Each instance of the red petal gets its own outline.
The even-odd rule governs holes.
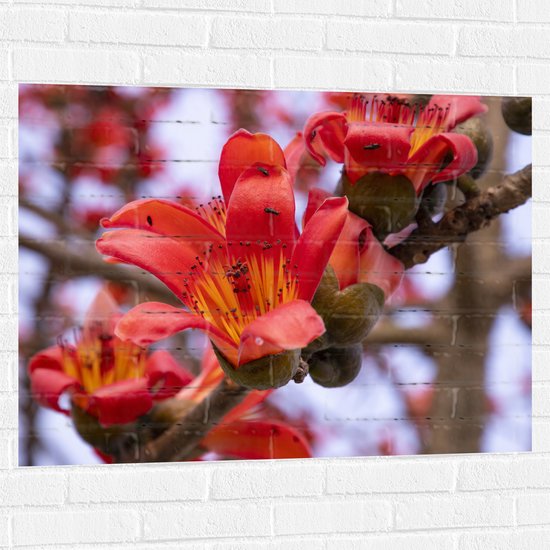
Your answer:
[[[174,395],[193,380],[193,375],[178,363],[169,352],[162,350],[157,350],[150,355],[147,360],[146,373],[149,388],[155,400],[165,399]]]
[[[453,128],[458,124],[478,114],[485,113],[488,109],[487,105],[481,103],[479,96],[433,95],[426,109],[432,108],[436,105],[444,109],[449,108],[449,112],[445,120],[445,125],[444,130],[447,131]]]
[[[302,157],[306,149],[302,132],[297,132],[295,136],[284,150],[284,155],[286,160],[288,172],[289,172],[293,185],[294,183],[298,172],[301,166]]]
[[[241,128],[231,136],[224,146],[221,153],[218,173],[225,201],[228,205],[235,184],[241,173],[255,163],[260,163],[270,165],[278,165],[286,167],[284,154],[278,143],[266,134],[260,133],[252,134]]]
[[[129,229],[127,230],[118,230],[105,233],[96,242],[96,247],[99,252],[119,259],[126,263],[132,264],[153,274],[167,286],[178,298],[182,299],[185,293],[184,278],[191,270],[191,266],[196,264],[197,251],[192,244],[185,241],[154,234],[147,231]]]
[[[304,129],[304,136],[307,149],[311,156],[323,167],[326,163],[324,153],[328,154],[335,162],[344,163],[344,142],[347,130],[347,122],[344,114],[336,112],[323,112],[312,115],[306,122]]]
[[[346,172],[353,183],[364,174],[365,169],[391,172],[403,170],[406,165],[410,148],[410,137],[414,129],[412,126],[400,126],[384,123],[355,122],[349,124],[348,132],[345,141],[346,147],[352,159],[363,169],[358,173],[349,166],[346,166]]]
[[[57,345],[48,348],[34,355],[30,360],[28,366],[28,370],[31,374],[35,369],[39,368],[63,371],[63,351],[61,347]]]
[[[202,444],[210,450],[224,456],[247,459],[271,459],[294,458],[307,458],[312,456],[310,447],[304,437],[295,429],[279,421],[239,421],[228,424],[224,424],[212,430],[203,440]]]
[[[109,335],[113,335],[114,327],[120,316],[119,306],[107,289],[101,289],[87,311],[83,326],[83,335],[84,339],[95,339],[101,333]]]
[[[147,386],[147,381],[144,377],[130,380],[123,380],[100,388],[93,393],[90,397],[90,412],[97,417],[101,425],[108,426],[115,424],[124,424],[133,421],[150,410],[153,404],[152,398]]]
[[[59,406],[59,399],[63,393],[72,389],[79,388],[79,382],[74,378],[61,371],[50,368],[40,368],[35,365],[30,373],[31,389],[31,396],[42,405],[60,412],[67,412]]]
[[[241,335],[239,351],[239,365],[249,362],[264,356],[278,353],[284,350],[298,349],[304,347],[325,332],[324,322],[309,303],[303,300],[294,300],[278,307],[268,313],[257,318],[244,329]]]
[[[263,402],[274,390],[253,390],[245,397],[243,401],[232,409],[222,418],[222,423],[226,424],[237,420],[247,413],[256,406]]]
[[[296,233],[294,196],[291,179],[287,171],[279,166],[255,165],[244,172],[235,185],[228,208],[226,228],[227,242],[232,244],[227,247],[232,259],[256,257],[260,266],[267,257],[272,256],[279,260],[281,251],[280,246],[285,248],[289,257],[293,249]]]
[[[199,329],[208,335],[225,356],[236,361],[237,355],[237,346],[228,336],[213,325],[198,315],[189,313],[177,308],[158,302],[146,302],[135,307],[122,317],[115,330],[116,335],[123,340],[130,340],[141,347],[168,337],[187,329]]]
[[[296,265],[299,278],[298,297],[310,302],[318,286],[323,273],[346,221],[348,211],[347,206],[348,202],[346,197],[327,199],[315,213],[308,222],[296,245],[291,262],[292,267]]]
[[[476,149],[470,138],[464,135],[451,133],[436,134],[423,144],[410,160],[407,175],[412,181],[418,196],[428,184],[451,180],[460,176],[475,166],[478,158]],[[452,154],[452,161],[440,171],[440,168],[448,153]]]
[[[131,202],[120,209],[108,219],[102,219],[102,226],[106,228],[128,228],[144,230],[159,234],[186,240],[190,242],[207,243],[207,244],[223,242],[224,238],[215,228],[196,212],[187,207],[171,201],[156,199],[144,199]]]
[[[330,193],[322,189],[314,188],[309,191],[308,196],[308,202],[304,213],[303,222],[303,227],[305,227],[310,220],[314,213],[318,210],[325,200],[332,197]]]

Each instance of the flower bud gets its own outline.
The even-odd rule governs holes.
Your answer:
[[[316,383],[324,387],[331,388],[344,386],[352,382],[357,376],[360,371],[362,362],[362,344],[357,344],[353,346],[341,348],[330,348],[316,353],[312,355],[308,362],[309,366],[309,374]]]
[[[273,355],[268,355],[236,367],[229,362],[213,344],[213,348],[220,365],[226,376],[239,385],[252,389],[262,390],[276,388],[286,385],[296,374],[300,361],[300,350],[289,350]]]
[[[323,283],[319,288],[311,304],[325,322],[326,332],[321,338],[324,346],[349,346],[363,341],[378,320],[383,309],[384,303],[384,293],[378,286],[367,283],[359,283],[351,285],[340,291],[332,287],[330,271]],[[309,351],[317,351],[321,346],[309,348]]]
[[[501,103],[502,115],[508,127],[514,131],[524,135],[532,135],[532,101],[530,97],[510,97],[508,98],[503,98]]]
[[[459,134],[465,135],[471,139],[478,153],[478,160],[475,166],[468,172],[472,178],[477,179],[482,175],[489,164],[492,157],[493,149],[493,138],[485,122],[480,117],[475,117],[467,120],[456,127],[455,132]]]
[[[398,232],[414,221],[414,217],[418,206],[417,196],[413,185],[409,179],[402,175],[391,176],[380,172],[374,172],[365,175],[352,184],[344,174],[342,178],[343,194],[349,199],[349,210],[361,217],[370,223],[377,238],[382,241],[388,234]]]

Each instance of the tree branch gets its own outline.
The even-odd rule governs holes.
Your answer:
[[[241,402],[250,391],[245,388],[234,384],[225,378],[210,395],[190,410],[184,417],[177,421],[159,437],[146,445],[141,451],[140,462],[160,462],[184,460],[194,455],[200,442],[209,431],[232,409]]]
[[[446,213],[440,221],[432,225],[416,229],[404,242],[388,251],[401,261],[407,269],[419,264],[426,262],[433,253],[450,244],[463,242],[468,234],[487,226],[495,218],[525,203],[531,196],[532,170],[530,164],[515,173],[505,177],[499,185],[490,188],[476,196],[470,198],[461,205]]]

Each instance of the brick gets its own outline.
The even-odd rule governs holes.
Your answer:
[[[9,50],[5,49],[0,49],[0,80],[8,80],[9,76],[10,54]]]
[[[12,238],[0,237],[0,273],[4,274],[7,273],[16,273],[17,269],[17,241]],[[5,319],[0,316],[0,325],[5,324]],[[2,349],[3,342],[5,342],[0,335],[0,349]],[[5,349],[12,349],[13,345],[10,344],[9,348]]]
[[[274,74],[274,82],[276,87],[289,88],[312,89],[320,88],[324,89],[373,91],[389,87],[391,80],[391,65],[386,61],[357,58],[348,56],[336,58],[314,57],[275,57]]]
[[[12,154],[12,146],[13,140],[11,130],[11,128],[7,126],[0,126],[0,158],[5,158],[3,159],[11,158]]]
[[[546,3],[542,2],[534,2],[531,0],[517,0],[517,20],[521,22],[527,22],[546,23],[550,22],[550,12]]]
[[[391,523],[391,506],[388,501],[378,500],[363,500],[351,499],[338,501],[323,499],[323,501],[310,501],[302,503],[297,502],[274,504],[274,531],[276,535],[335,533],[345,533],[379,531],[388,530]]]
[[[33,506],[58,505],[63,503],[65,499],[65,494],[66,476],[60,473],[56,473],[49,471],[33,471],[25,469],[5,473],[0,476],[0,493],[4,501],[11,506],[20,506],[29,505]]]
[[[490,51],[491,57],[499,56],[514,57],[550,57],[550,43],[548,39],[548,30],[544,28],[521,27],[515,26],[511,27],[491,26],[469,26],[461,29],[458,42],[458,54],[468,56],[479,56],[486,57]]]
[[[532,101],[532,120],[533,130],[550,130],[550,100],[540,97],[535,97]]]
[[[191,55],[176,53],[166,53],[162,54],[149,54],[144,57],[144,83],[155,83],[162,82],[166,84],[210,86],[225,86],[263,88],[271,86],[271,79],[270,60],[259,56],[241,55],[224,56],[216,55]]]
[[[9,537],[10,527],[10,518],[8,514],[4,513],[0,513],[0,545],[7,547],[10,543]]]
[[[459,470],[457,488],[464,491],[499,490],[550,487],[550,458],[536,458],[527,456],[515,455],[506,460],[484,457],[468,459],[465,463],[461,464]]]
[[[106,18],[104,13],[98,12],[75,11],[70,13],[69,20],[69,40],[77,42],[94,42],[163,45],[186,46],[203,46],[206,42],[206,22],[204,18],[171,14],[153,14],[145,11],[128,13],[110,13]]]
[[[109,6],[118,7],[135,7],[140,5],[141,0],[79,0],[78,5],[80,6],[96,6],[105,7]],[[69,5],[74,6],[74,0],[51,0],[48,4]],[[31,4],[44,4],[44,0],[12,0],[16,4],[20,3]]]
[[[437,534],[430,533],[429,535],[421,534],[415,534],[399,535],[391,534],[380,536],[363,535],[359,538],[346,538],[328,539],[327,542],[326,550],[432,550],[453,549],[454,534]]]
[[[146,0],[144,7],[151,8],[181,9],[200,10],[233,11],[256,12],[265,12],[269,13],[271,10],[271,0],[253,0],[253,3],[248,0]]]
[[[517,521],[518,525],[541,525],[550,523],[550,492],[526,494],[523,492],[517,497]]]
[[[453,52],[454,44],[454,30],[452,26],[440,24],[436,26],[432,24],[371,22],[366,23],[330,22],[327,28],[327,49],[332,50],[345,50],[354,51],[403,53],[412,54],[416,53],[449,55]]]
[[[504,526],[511,525],[513,520],[513,499],[505,497],[484,497],[455,495],[451,496],[435,496],[400,497],[395,501],[396,513],[396,530],[403,530],[453,528],[483,526],[487,527],[494,526]]]
[[[401,90],[408,91],[448,92],[451,90],[455,93],[494,93],[505,94],[514,92],[513,77],[513,69],[511,65],[487,63],[471,63],[443,61],[410,61],[398,63],[396,73],[396,87]]]
[[[470,550],[531,550],[537,548],[545,548],[550,546],[550,530],[546,529],[542,530],[530,530],[523,529],[512,532],[510,531],[500,532],[496,531],[488,532],[479,531],[461,534],[458,540],[458,548]]]
[[[13,450],[12,440],[10,436],[4,434],[0,434],[0,470],[4,470],[9,468],[12,466]]]
[[[139,69],[139,59],[136,53],[127,51],[80,49],[37,49],[25,48],[14,50],[14,75],[17,80],[51,82],[113,83],[132,83],[137,81]]]
[[[238,504],[226,505],[196,505],[189,507],[179,504],[172,507],[158,506],[144,510],[144,540],[167,540],[185,538],[205,538],[251,536],[267,536],[271,534],[271,518],[269,506],[251,504],[247,505]]]
[[[259,547],[263,550],[318,550],[325,547],[322,539],[318,538],[307,538],[291,539],[286,537],[278,541],[269,541],[265,539],[245,540],[226,542],[220,542],[213,545],[209,550],[258,550]]]
[[[550,133],[538,133],[534,136],[533,143],[533,147],[532,151],[533,157],[533,164],[543,167],[546,166],[550,166],[550,158],[548,158],[548,148],[550,145]]]
[[[18,166],[16,161],[10,160],[0,160],[0,196],[16,196],[18,180]]]
[[[549,398],[550,392],[550,386],[540,386],[537,384],[533,384],[532,396],[533,400],[532,407],[532,411],[533,417],[538,416],[542,417],[546,417],[550,416],[550,402]]]
[[[18,99],[17,92],[17,87],[14,83],[9,85],[0,85],[0,117],[9,118],[16,118],[18,113],[17,112]]]
[[[14,391],[14,375],[17,371],[15,363],[16,363],[14,354],[10,353],[0,352],[0,370],[3,374],[0,378],[0,392],[5,392]],[[5,277],[0,276],[0,288],[6,289],[9,288],[5,281],[4,282]],[[0,304],[6,300],[0,295]],[[9,293],[4,291],[2,295]],[[11,301],[11,295],[7,302]]]
[[[324,469],[318,466],[307,464],[292,465],[286,464],[274,466],[268,463],[259,467],[246,466],[242,464],[236,467],[221,467],[214,470],[211,486],[211,498],[219,499],[263,498],[289,496],[313,496],[322,494],[324,479]]]
[[[547,94],[550,87],[550,71],[548,71],[548,65],[543,63],[531,64],[522,63],[517,66],[517,93],[521,95]]]
[[[55,511],[41,512],[28,511],[14,513],[13,522],[13,535],[16,547],[39,543],[43,545],[53,544],[57,545],[66,544],[89,543],[129,543],[137,540],[140,532],[140,519],[138,514],[132,510],[114,509],[109,510],[104,507],[100,509],[81,511],[76,511],[66,508]]]
[[[532,450],[535,452],[550,452],[550,418],[532,418],[532,439],[533,437]]]
[[[15,395],[11,394],[0,394],[0,429],[16,429],[17,425],[17,400]],[[1,345],[0,349],[2,349]]]
[[[160,498],[163,502],[174,501],[200,500],[206,497],[207,491],[207,472],[192,465],[175,467],[166,466],[162,469],[141,467],[132,469],[128,467],[74,472],[69,475],[69,501],[74,502],[141,502],[154,501]]]
[[[422,2],[418,2],[414,0],[396,0],[395,17],[406,17],[436,19],[477,20],[502,21],[513,21],[514,15],[513,0],[503,0],[497,3],[487,3],[476,0],[462,0],[459,2],[445,3],[437,0],[426,0]]]
[[[0,316],[0,350],[5,351],[13,351],[17,349],[17,321],[15,317],[7,315]]]
[[[454,466],[452,461],[437,461],[422,459],[413,460],[391,459],[376,459],[357,463],[339,462],[327,469],[327,493],[345,494],[407,492],[424,491],[450,491],[454,483]]]
[[[321,21],[310,19],[277,19],[233,17],[217,17],[212,23],[210,45],[219,48],[247,48],[301,50],[319,50],[322,46],[324,30]]]
[[[390,0],[369,0],[369,2],[358,2],[355,0],[324,0],[321,2],[312,2],[309,0],[274,0],[274,12],[279,13],[306,14],[319,14],[333,16],[337,14],[340,16],[349,16],[358,17],[362,16],[375,17],[381,17],[389,15],[390,11]]]
[[[0,40],[32,40],[36,42],[58,42],[63,40],[65,31],[65,15],[63,11],[57,10],[14,8],[0,8]]]

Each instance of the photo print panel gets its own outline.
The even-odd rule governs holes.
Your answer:
[[[147,88],[23,84],[19,91],[19,235],[20,465],[190,461],[518,451],[531,450],[531,102],[530,98],[410,94]]]

